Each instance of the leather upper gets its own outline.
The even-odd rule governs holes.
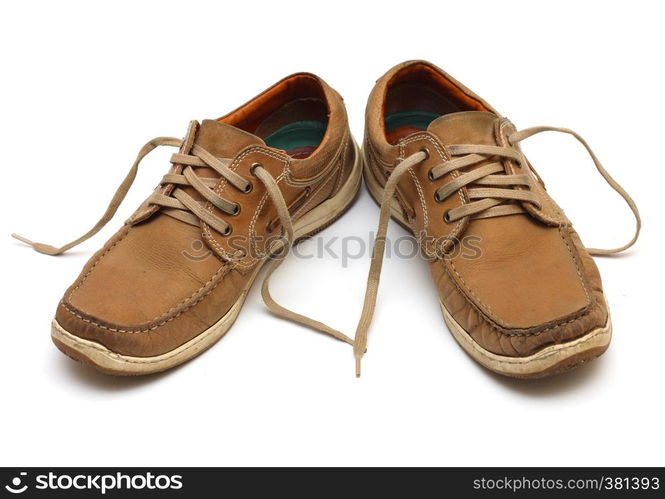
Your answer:
[[[427,151],[427,159],[410,170],[399,182],[396,196],[412,231],[423,241],[445,241],[444,252],[433,255],[428,252],[430,269],[443,304],[456,320],[483,348],[500,355],[527,356],[549,345],[569,341],[606,324],[608,315],[598,270],[564,213],[549,196],[533,168],[508,159],[501,161],[506,174],[528,174],[531,191],[535,193],[538,204],[523,202],[524,212],[491,218],[466,217],[451,223],[444,217],[447,211],[470,202],[466,186],[440,203],[435,198],[435,192],[461,174],[456,170],[436,180],[428,178],[428,170],[452,158],[447,147],[458,144],[479,144],[493,146],[513,147],[507,139],[515,127],[487,103],[435,66],[423,61],[411,61],[397,66],[377,81],[368,101],[364,147],[371,175],[383,186],[393,168],[406,157],[422,150]],[[411,108],[437,111],[440,115],[423,128],[403,128],[401,135],[385,129],[386,114]],[[481,168],[483,162],[466,169]]]
[[[220,179],[213,190],[241,207],[235,216],[223,213],[208,202],[206,208],[232,225],[231,234],[223,235],[204,223],[197,227],[165,215],[158,207],[143,204],[125,224],[88,262],[77,279],[66,292],[57,309],[56,319],[65,330],[79,337],[99,342],[114,352],[131,356],[154,356],[170,351],[195,337],[218,321],[238,300],[251,284],[258,267],[268,256],[267,247],[271,237],[281,233],[279,218],[262,183],[252,175],[252,164],[259,163],[275,178],[294,221],[336,193],[350,174],[355,155],[343,101],[324,81],[311,74],[300,73],[286,78],[231,113],[217,120],[208,120],[190,125],[180,152],[185,154],[195,143],[216,157],[230,159],[230,168],[252,183],[251,191],[244,193]],[[293,119],[314,119],[326,119],[325,134],[312,153],[295,157],[283,150],[267,146],[263,138]],[[197,173],[203,176],[216,176],[212,169],[200,169]],[[172,165],[171,173],[181,173],[183,165]],[[168,194],[173,188],[167,185],[157,188]]]

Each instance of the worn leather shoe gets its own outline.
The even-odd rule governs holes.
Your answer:
[[[368,282],[365,304],[354,346],[357,370],[366,347],[367,333],[374,308],[388,221],[391,216],[417,237],[437,288],[444,319],[457,341],[471,357],[492,371],[514,377],[541,377],[570,369],[603,354],[611,340],[611,322],[598,270],[590,255],[616,253],[629,247],[636,241],[640,226],[639,212],[631,198],[607,173],[584,140],[572,130],[540,127],[517,131],[511,122],[482,99],[438,68],[426,61],[411,61],[396,66],[378,80],[369,98],[366,113],[366,132],[363,147],[365,181],[370,193],[381,206],[380,222]],[[621,248],[606,250],[586,249],[565,214],[547,193],[541,180],[520,149],[519,142],[541,131],[557,131],[573,135],[586,147],[603,178],[625,199],[637,219],[637,229],[631,241]]]
[[[315,233],[335,221],[351,205],[359,189],[362,175],[357,147],[350,134],[344,105],[339,95],[317,76],[303,73],[287,77],[241,107],[219,119],[191,123],[184,139],[158,137],[144,146],[101,220],[85,235],[60,249],[15,236],[45,254],[58,255],[94,235],[112,218],[135,177],[141,158],[160,145],[179,148],[171,159],[172,166],[155,191],[113,237],[90,260],[59,303],[52,325],[52,341],[66,354],[110,374],[133,375],[153,373],[174,367],[196,356],[220,339],[231,328],[260,269],[274,256],[263,284],[263,297],[272,312],[324,332],[351,344],[349,337],[278,305],[269,294],[268,279],[294,241]]]

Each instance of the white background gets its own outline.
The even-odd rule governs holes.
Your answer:
[[[0,140],[2,144],[2,333],[0,371],[0,465],[665,465],[663,418],[663,182],[664,91],[662,10],[659,2],[382,2],[110,2],[4,2],[0,10]],[[79,236],[97,220],[143,142],[158,135],[183,136],[189,120],[219,117],[289,73],[306,70],[320,75],[345,97],[355,138],[362,139],[364,104],[374,81],[395,63],[414,58],[430,59],[477,92],[521,127],[545,124],[574,128],[588,140],[610,172],[636,198],[645,222],[640,243],[623,257],[598,259],[614,321],[613,345],[601,359],[572,373],[539,381],[515,381],[488,373],[465,356],[444,325],[427,268],[422,261],[391,258],[385,263],[378,305],[361,378],[356,380],[350,347],[270,316],[255,288],[230,333],[202,357],[165,374],[139,379],[110,378],[77,364],[56,350],[49,339],[50,321],[61,296],[85,262],[150,192],[167,167],[168,150],[150,156],[116,219],[96,238],[61,258],[42,256],[9,238],[11,231],[57,245]],[[569,137],[549,134],[528,141],[525,148],[557,201],[564,207],[588,245],[609,247],[626,241],[634,226],[628,209],[599,177],[584,150]],[[337,259],[289,259],[274,278],[274,294],[286,304],[353,335],[360,311],[369,261],[367,255],[343,268]],[[378,210],[364,191],[353,210],[321,236],[366,236],[376,228]],[[394,224],[391,236],[404,233]]]

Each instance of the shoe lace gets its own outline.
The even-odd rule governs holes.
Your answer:
[[[477,219],[503,216],[523,212],[524,208],[517,201],[531,203],[540,209],[536,195],[529,190],[530,181],[527,174],[505,174],[501,158],[513,160],[524,166],[529,165],[521,151],[510,147],[468,144],[458,144],[445,147],[452,158],[432,168],[428,173],[428,178],[433,182],[448,173],[491,160],[495,156],[499,160],[461,174],[450,182],[436,191],[436,200],[442,202],[463,187],[470,186],[467,190],[469,203],[450,210],[445,214],[446,221],[451,223],[466,217]],[[370,265],[362,313],[357,328],[353,346],[356,365],[356,376],[360,376],[361,360],[366,350],[369,330],[375,308],[385,248],[391,203],[399,180],[409,169],[420,165],[428,158],[428,153],[422,150],[407,157],[396,166],[386,182],[380,204],[380,217]],[[631,240],[622,246],[611,249],[589,248],[589,253],[593,255],[611,255],[626,250],[637,241],[641,227],[641,220],[637,206],[627,192],[610,176],[585,140],[571,129],[539,126],[512,133],[508,138],[508,142],[513,145],[544,131],[552,131],[572,135],[583,145],[591,157],[598,171],[605,180],[625,201],[634,215],[636,222],[635,232]]]
[[[229,168],[230,159],[216,157],[198,145],[193,145],[189,153],[174,153],[170,160],[173,165],[183,165],[182,173],[168,173],[161,178],[160,186],[174,188],[157,190],[145,201],[148,209],[152,206],[161,207],[164,214],[198,227],[201,221],[207,224],[223,235],[231,233],[231,225],[206,209],[205,204],[209,202],[223,212],[234,216],[240,209],[238,204],[228,201],[213,190],[219,182],[219,178],[207,178],[198,176],[193,168],[211,168],[241,192],[249,193],[252,189],[253,184]],[[294,242],[294,233],[292,217],[276,180],[260,163],[254,163],[250,171],[265,187],[269,197],[276,208],[284,233],[282,238],[274,242],[273,258],[262,282],[262,296],[268,309],[277,315],[311,328],[352,345],[354,340],[340,332],[306,316],[294,312],[276,303],[269,290],[269,279],[288,254]],[[159,146],[182,147],[183,140],[170,137],[158,137],[145,144],[139,152],[128,173],[116,191],[103,215],[93,227],[80,237],[60,247],[32,241],[20,235],[12,234],[13,237],[29,245],[38,252],[50,255],[60,255],[95,235],[113,218],[135,180],[140,163],[148,154]],[[203,200],[195,200],[182,187],[191,187],[202,196]]]
[[[189,224],[197,226],[203,221],[224,235],[230,233],[230,224],[205,209],[205,202],[209,201],[220,210],[231,215],[237,214],[239,206],[223,198],[213,191],[219,179],[198,177],[193,167],[211,168],[235,187],[243,192],[250,192],[252,183],[228,168],[229,159],[217,158],[198,145],[193,145],[189,154],[176,153],[171,156],[171,163],[175,165],[183,165],[182,173],[169,173],[164,175],[160,183],[161,187],[176,186],[167,196],[164,189],[156,191],[149,197],[146,203],[149,208],[151,205],[164,207],[165,214]],[[159,146],[182,147],[183,140],[170,137],[157,137],[146,143],[141,149],[126,176],[114,194],[104,214],[92,228],[80,237],[60,247],[34,242],[20,235],[12,234],[13,237],[31,246],[38,252],[50,255],[60,255],[95,235],[112,219],[128,193],[136,177],[140,163],[147,155]],[[191,186],[204,197],[202,201],[195,200],[181,187]]]

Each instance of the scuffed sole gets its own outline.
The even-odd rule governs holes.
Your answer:
[[[150,374],[164,371],[183,363],[200,354],[219,340],[230,328],[234,322],[241,308],[247,293],[243,292],[241,296],[227,313],[217,323],[186,343],[176,349],[161,355],[148,357],[137,357],[122,355],[111,351],[99,343],[78,337],[68,332],[54,319],[52,323],[51,337],[56,346],[64,353],[73,359],[92,366],[107,374],[129,376]]]
[[[612,334],[611,321],[609,317],[605,326],[596,329],[572,341],[549,346],[529,356],[521,357],[502,356],[489,351],[478,344],[455,320],[442,303],[441,308],[446,324],[460,346],[478,363],[496,373],[515,378],[541,378],[568,371],[577,367],[599,356],[606,351],[610,343]]]

